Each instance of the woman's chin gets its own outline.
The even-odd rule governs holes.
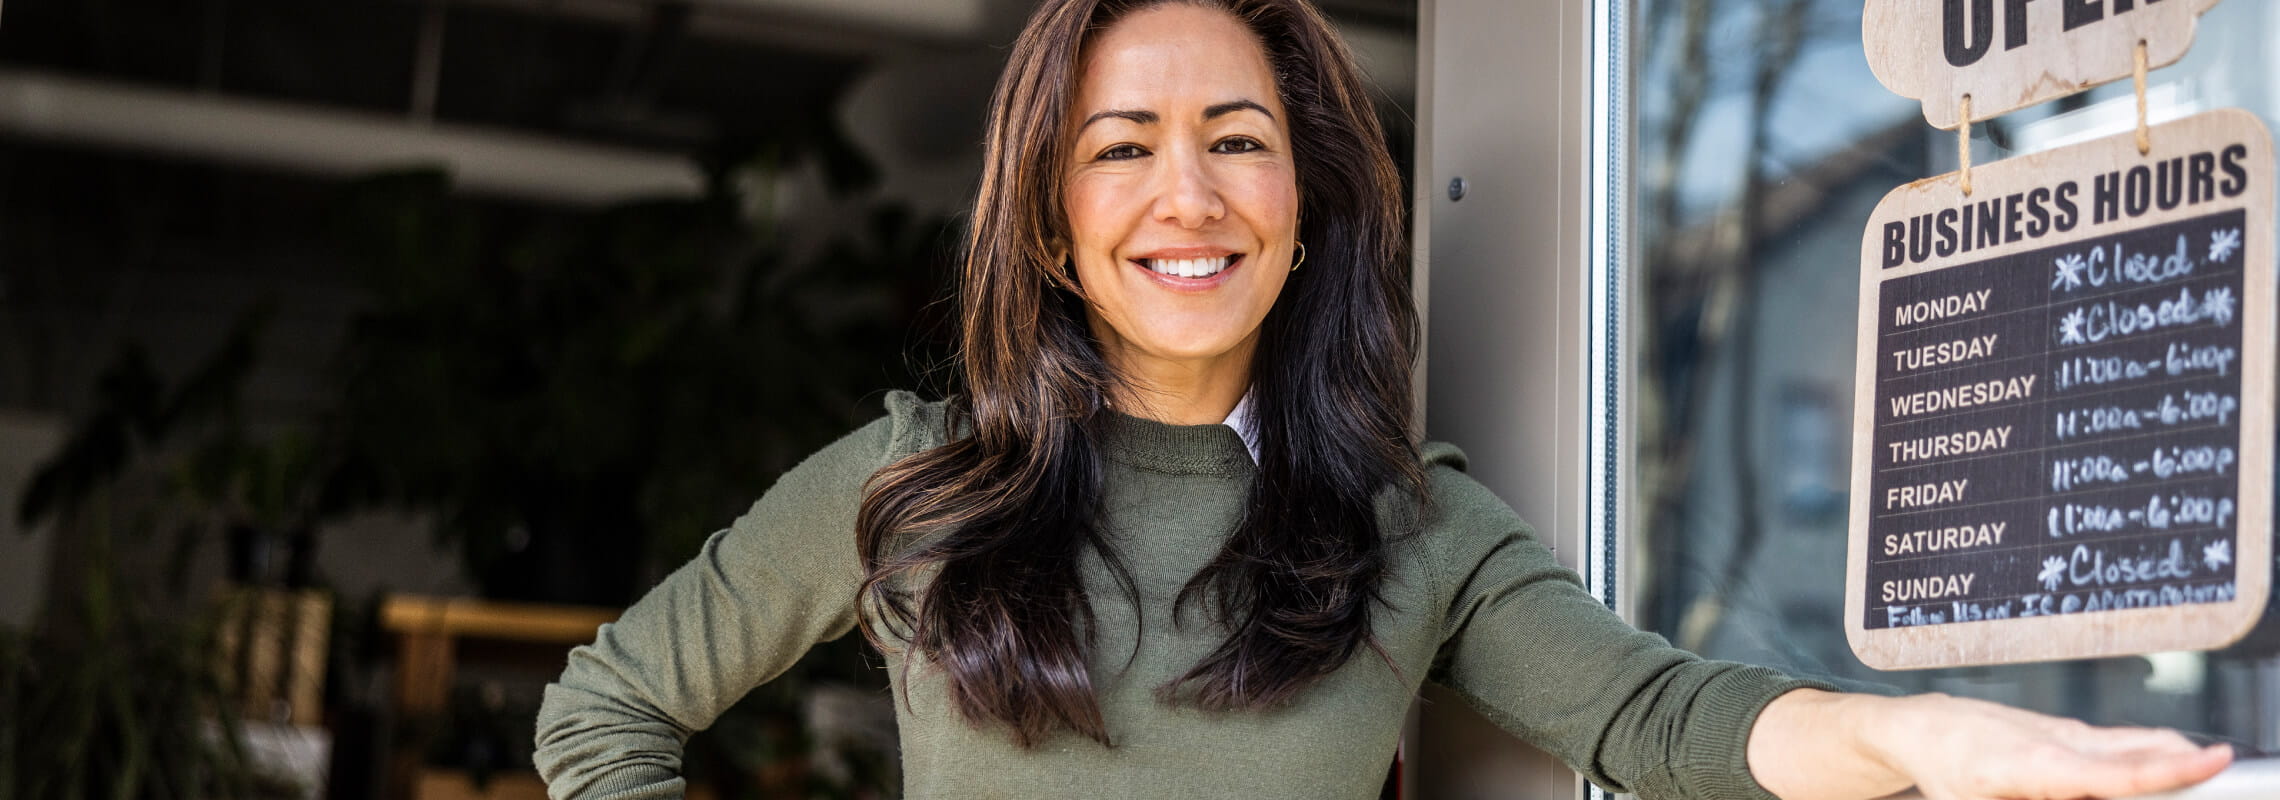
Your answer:
[[[1202,363],[1225,359],[1242,350],[1241,346],[1248,337],[1248,331],[1207,338],[1186,337],[1132,340],[1127,338],[1127,344],[1138,345],[1132,349],[1152,360],[1161,362]]]

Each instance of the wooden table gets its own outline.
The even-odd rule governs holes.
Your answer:
[[[520,652],[528,661],[551,660],[557,670],[569,649],[593,640],[600,625],[615,620],[621,611],[608,608],[501,602],[477,599],[395,595],[382,602],[380,626],[397,638],[393,707],[398,720],[441,717],[445,712],[462,642],[482,642],[493,652]],[[460,771],[425,768],[419,748],[399,748],[389,759],[387,797],[409,800],[543,800],[544,792],[535,775],[513,773],[500,775],[479,793]]]

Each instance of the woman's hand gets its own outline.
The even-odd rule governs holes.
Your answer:
[[[2209,779],[2232,761],[2230,746],[2198,747],[2174,731],[2143,728],[2102,728],[1982,701],[1933,694],[1894,698],[1800,690],[1780,697],[1760,715],[1748,745],[1748,764],[1760,784],[1784,800],[1829,800],[1882,797],[1914,785],[1929,800],[2065,800],[2127,797],[2178,788]]]

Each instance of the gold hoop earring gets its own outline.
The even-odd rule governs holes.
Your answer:
[[[1293,272],[1297,271],[1304,261],[1306,255],[1303,243],[1299,242],[1293,242],[1297,250],[1297,256],[1290,270]]]

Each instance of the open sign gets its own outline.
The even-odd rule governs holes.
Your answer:
[[[2145,42],[2149,69],[2176,62],[2190,48],[2197,19],[2218,0],[1868,0],[1864,14],[1864,46],[1873,72],[1892,92],[1922,101],[1927,121],[1946,130],[2087,89],[2132,75],[2138,43]],[[1962,98],[1971,96],[1971,120],[1961,120]]]

